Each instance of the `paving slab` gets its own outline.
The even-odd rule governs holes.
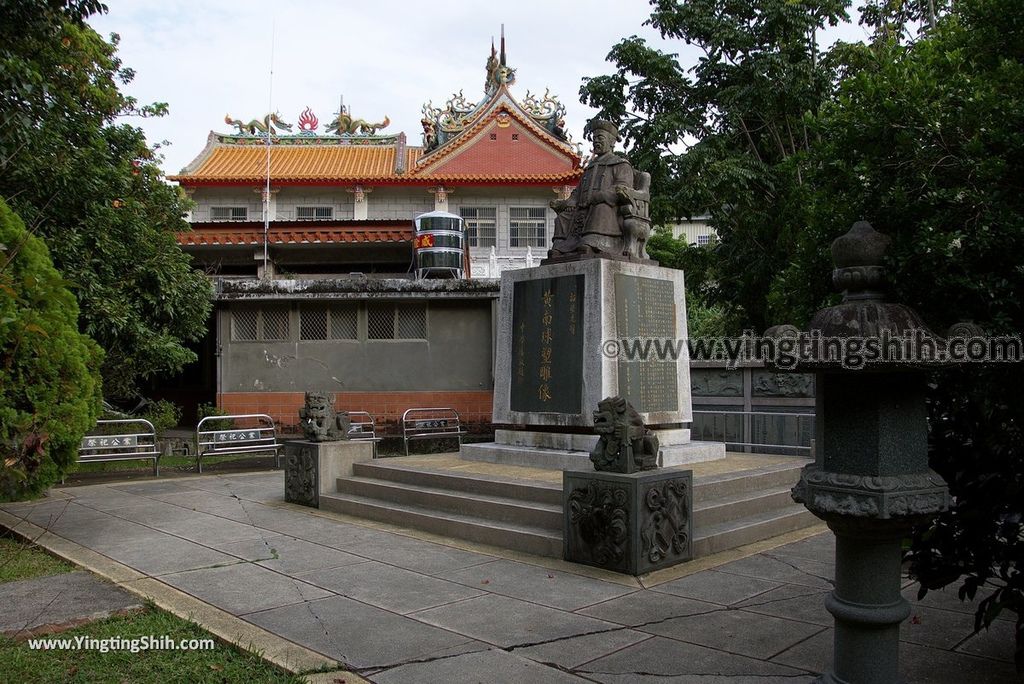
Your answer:
[[[660,622],[672,618],[684,616],[700,615],[723,610],[723,606],[681,597],[649,591],[639,591],[580,610],[580,614],[632,627]]]
[[[608,600],[632,592],[632,588],[532,565],[506,560],[495,560],[446,574],[446,578],[472,587],[485,588],[490,592],[571,611]]]
[[[580,684],[589,681],[504,651],[491,649],[486,651],[469,653],[431,662],[406,665],[372,675],[372,681],[381,684],[422,684],[426,682],[444,682],[448,684],[479,684],[483,682],[490,684]]]
[[[146,537],[130,539],[125,539],[116,537],[93,544],[92,548],[113,559],[148,575],[157,576],[202,568],[239,562],[237,558],[180,538],[162,533],[152,533]]]
[[[715,571],[783,583],[794,584],[826,589],[831,589],[833,585],[834,569],[832,564],[797,558],[782,560],[763,553],[721,565]]]
[[[235,615],[240,615],[322,598],[332,595],[329,591],[250,563],[236,561],[231,565],[189,571],[167,575],[160,579],[165,582],[224,610]]]
[[[688,681],[693,682],[770,682],[774,681],[809,682],[814,678],[800,669],[726,653],[714,649],[660,637],[655,637],[574,669],[580,674],[600,682],[639,684]]]
[[[960,612],[936,609],[912,604],[910,617],[900,627],[900,639],[904,641],[944,649],[953,649],[959,644],[974,630],[974,619],[972,615]]]
[[[338,660],[350,667],[373,670],[428,658],[441,652],[451,654],[451,649],[478,650],[482,645],[467,637],[340,596],[245,615],[246,620],[311,649]]]
[[[562,639],[544,644],[522,648],[514,648],[511,652],[543,664],[553,664],[564,669],[571,669],[603,657],[644,640],[657,638],[649,634],[629,629],[610,631]]]
[[[995,620],[989,628],[983,628],[979,633],[968,638],[955,649],[959,652],[990,658],[1012,663],[1014,659],[1015,631],[1014,623],[1008,620]]]
[[[827,591],[799,585],[784,585],[779,588],[759,595],[734,605],[746,611],[800,621],[823,626],[832,626],[835,620],[825,607]]]
[[[4,608],[0,613],[0,632],[9,636],[25,636],[56,631],[91,620],[104,618],[116,613],[143,608],[138,598],[111,583],[101,579],[85,570],[0,584],[0,603]]]
[[[708,570],[652,587],[654,591],[715,603],[726,606],[740,602],[786,585],[779,582],[712,570]]]
[[[638,627],[639,630],[735,654],[763,659],[767,659],[824,630],[824,627],[736,610],[723,610],[712,613],[675,618]]]
[[[487,556],[433,543],[383,532],[379,532],[343,548],[348,552],[421,573],[435,575],[445,575],[453,571],[494,560],[493,556]]]
[[[615,624],[511,598],[491,594],[415,613],[410,616],[420,621],[466,635],[468,637],[502,647],[533,645],[583,634],[621,629]]]
[[[281,573],[297,576],[301,573],[370,562],[366,559],[331,548],[285,535],[278,535],[268,532],[267,536],[262,539],[242,541],[221,546],[219,550]]]
[[[901,641],[900,648],[901,672],[907,681],[916,684],[954,684],[967,683],[1004,684],[1019,683],[1020,679],[1014,671],[1012,663],[967,655]],[[823,672],[831,666],[834,634],[833,629],[828,629],[772,658],[771,661],[815,672]]]
[[[193,487],[189,486],[189,479],[177,478],[179,479],[157,480],[137,483],[119,484],[113,484],[108,486],[112,489],[120,491],[149,497],[155,494],[159,494],[186,491],[196,491]]]
[[[360,564],[304,573],[298,576],[303,580],[337,593],[402,615],[458,601],[483,595],[484,591],[373,561]]]

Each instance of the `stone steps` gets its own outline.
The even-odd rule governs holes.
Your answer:
[[[444,511],[417,505],[403,504],[350,494],[339,493],[320,496],[320,507],[327,510],[413,528],[437,534],[550,557],[562,557],[562,534],[560,529],[556,530],[494,520],[458,513]]]
[[[353,465],[353,476],[337,478],[337,493],[321,495],[321,508],[452,537],[547,556],[562,557],[562,492],[561,483],[439,469],[403,463],[401,459],[382,459]],[[812,525],[817,521],[803,506],[792,503],[789,493],[805,461],[797,460],[750,469],[694,478],[694,554],[699,557]]]

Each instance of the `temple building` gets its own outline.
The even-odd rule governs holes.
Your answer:
[[[215,309],[211,332],[200,351],[202,369],[166,396],[185,406],[187,418],[197,403],[213,402],[232,413],[268,413],[281,424],[294,424],[306,390],[334,393],[338,410],[366,410],[383,422],[395,422],[406,408],[441,405],[457,408],[468,423],[489,424],[493,383],[494,309],[499,291],[495,279],[503,269],[531,266],[547,255],[555,219],[549,200],[567,197],[582,175],[581,153],[565,132],[564,107],[552,96],[514,98],[515,71],[506,64],[503,37],[500,52],[491,47],[483,96],[475,104],[456,93],[441,107],[422,107],[422,145],[410,145],[405,132],[389,133],[387,116],[378,122],[354,118],[344,107],[325,127],[308,108],[291,124],[275,113],[252,121],[224,117],[234,133],[212,132],[198,157],[172,179],[196,202],[189,218],[193,230],[179,235],[179,243],[215,280]],[[414,280],[414,217],[432,211],[447,211],[465,219],[468,247],[467,280]]]

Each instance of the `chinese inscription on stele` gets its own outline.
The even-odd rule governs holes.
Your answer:
[[[676,306],[673,281],[620,274],[615,275],[616,331],[619,339],[635,340],[640,343],[649,342],[647,353],[631,359],[621,354],[618,362],[619,394],[641,413],[677,410],[679,401],[677,380],[676,343]]]
[[[584,276],[574,275],[515,282],[513,293],[513,345],[510,404],[511,410],[522,412],[547,412],[577,414],[582,410],[583,339],[582,310],[584,295]]]

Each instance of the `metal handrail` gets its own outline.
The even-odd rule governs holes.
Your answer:
[[[159,476],[159,459],[161,455],[158,449],[154,425],[149,421],[141,418],[129,418],[125,419],[99,419],[94,428],[80,440],[76,459],[78,463],[101,462],[140,459],[150,459],[154,461],[154,476]],[[100,427],[107,425],[120,425],[122,424],[137,424],[147,428],[147,432],[138,432],[107,434],[91,434]],[[127,437],[135,438],[135,445],[87,445],[86,440],[98,438],[124,438]],[[147,438],[144,443],[140,438]],[[98,451],[102,453],[86,453]]]
[[[276,426],[272,418],[266,414],[233,414],[225,415],[207,416],[200,420],[196,429],[196,452],[197,472],[202,473],[202,456],[211,456],[241,455],[251,453],[272,452],[275,457],[275,466],[280,467],[280,445],[276,440]],[[203,430],[204,424],[214,421],[227,420],[235,421],[237,419],[254,419],[259,423],[252,427],[235,427],[213,430]],[[215,434],[227,432],[244,432],[246,431],[256,431],[260,436],[233,442],[216,441]],[[202,437],[209,437],[205,441]],[[269,433],[266,437],[263,433]]]
[[[403,412],[401,421],[403,433],[403,439],[406,455],[408,456],[408,443],[411,439],[456,437],[461,449],[461,437],[466,432],[462,430],[460,415],[453,407],[434,407],[432,408],[411,408]],[[455,424],[434,427],[422,426],[408,427],[408,421],[425,421],[433,419],[439,421],[450,421],[453,416]],[[436,414],[449,412],[452,416],[444,416],[428,417],[432,413]],[[414,417],[410,419],[410,414],[428,414],[421,419]]]
[[[791,417],[799,419],[808,418],[813,420],[817,417],[815,413],[765,411],[720,409],[718,410],[695,410],[691,412],[695,415],[707,415],[766,416],[775,417]],[[724,444],[729,444],[746,447],[762,447],[778,449],[791,449],[812,452],[814,447],[795,444],[779,444],[725,440]]]

